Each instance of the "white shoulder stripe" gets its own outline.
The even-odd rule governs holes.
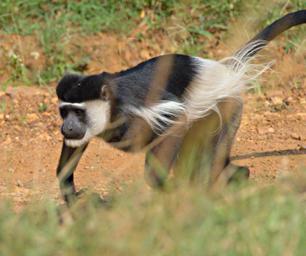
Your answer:
[[[164,128],[175,123],[176,122],[176,118],[185,112],[185,107],[183,103],[174,101],[159,101],[161,102],[157,104],[149,107],[142,107],[138,108],[133,106],[129,106],[127,111],[144,119],[151,127],[156,133],[158,133],[162,132]]]

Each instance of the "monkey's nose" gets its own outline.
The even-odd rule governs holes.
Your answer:
[[[62,125],[61,130],[61,132],[66,139],[82,139],[84,136],[84,132],[77,128],[78,127],[74,127],[71,125]]]

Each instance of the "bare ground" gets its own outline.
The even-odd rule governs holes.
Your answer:
[[[245,97],[245,106],[243,118],[232,153],[237,163],[249,166],[251,170],[251,178],[256,182],[271,182],[279,176],[288,172],[295,172],[306,167],[306,93],[305,64],[302,56],[286,55],[274,46],[277,53],[272,56],[276,58],[276,71],[265,76],[264,93],[248,93]],[[59,200],[60,196],[55,171],[61,148],[60,121],[57,111],[57,100],[55,94],[55,83],[47,87],[10,87],[4,92],[0,92],[1,111],[0,116],[0,144],[1,148],[0,161],[0,169],[2,177],[0,181],[0,197],[8,197],[13,199],[14,203],[18,208],[24,205],[33,197],[40,198],[46,196]],[[99,192],[103,195],[114,189],[120,191],[122,182],[129,183],[143,178],[143,153],[132,155],[124,153],[110,147],[102,141],[94,140],[83,157],[76,173],[76,183],[78,188],[86,187]],[[118,71],[164,51],[172,51],[167,45],[172,45],[167,41],[162,47],[162,42],[156,41],[156,46],[149,43],[141,43],[127,40],[123,43],[115,37],[101,34],[91,38],[90,43],[84,49],[93,55],[87,73],[98,72],[103,69],[110,71]],[[44,60],[37,60],[31,59],[31,52],[38,47],[34,43],[25,59],[31,60],[31,67],[39,66]],[[4,48],[10,46],[9,40],[5,40]],[[220,49],[217,55],[223,55]]]

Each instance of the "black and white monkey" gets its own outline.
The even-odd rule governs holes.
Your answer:
[[[185,164],[190,162],[187,157],[193,158],[192,167],[188,167],[188,178],[195,180],[201,175],[202,169],[206,169],[210,173],[208,182],[213,183],[226,170],[230,169],[248,176],[249,172],[247,168],[235,167],[230,163],[229,156],[234,137],[239,126],[242,110],[241,93],[249,88],[249,83],[266,69],[251,63],[256,53],[282,32],[292,27],[306,22],[306,10],[301,10],[287,15],[269,25],[232,56],[221,61],[217,61],[176,54],[161,56],[153,58],[127,70],[116,73],[103,73],[87,76],[68,74],[61,79],[56,90],[59,101],[59,108],[63,123],[61,129],[64,139],[62,150],[57,170],[61,190],[65,200],[69,203],[73,201],[77,194],[74,184],[73,173],[90,140],[94,137],[101,137],[107,142],[122,150],[131,152],[143,149],[147,150],[145,175],[152,186],[163,186],[169,170],[173,167],[175,176],[184,177]]]

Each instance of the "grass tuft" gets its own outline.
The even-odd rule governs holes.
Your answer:
[[[17,214],[13,211],[9,205],[2,202],[0,206],[0,255],[158,255],[304,255],[306,248],[305,172],[298,179],[286,180],[271,186],[259,186],[251,183],[247,184],[231,186],[223,190],[210,193],[198,187],[184,186],[168,193],[148,192],[141,191],[140,186],[131,187],[113,198],[110,207],[102,207],[89,198],[82,200],[69,212],[63,210],[60,219],[58,206],[53,202],[34,202]]]

